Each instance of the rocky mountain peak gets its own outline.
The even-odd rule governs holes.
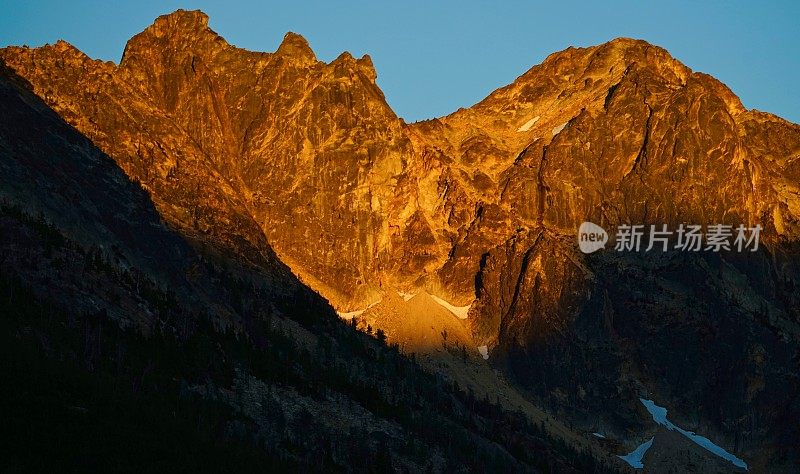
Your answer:
[[[74,54],[83,55],[85,54],[78,50],[75,46],[68,42],[62,39],[60,39],[52,46],[53,50],[59,53],[64,54]]]
[[[745,110],[738,98],[720,81],[687,68],[663,49],[640,40],[619,38],[602,45],[559,51],[475,105],[439,119],[408,125],[399,120],[383,98],[370,56],[356,59],[346,51],[329,64],[318,61],[304,38],[288,32],[275,54],[246,51],[230,45],[210,29],[204,13],[179,11],[163,17],[129,41],[119,69],[86,59],[63,61],[80,53],[65,44],[36,49],[0,49],[0,57],[69,123],[84,134],[149,191],[163,219],[193,239],[258,264],[273,248],[280,260],[344,314],[362,313],[389,295],[427,293],[441,307],[463,316],[475,344],[518,363],[517,376],[548,398],[556,385],[571,394],[576,381],[587,388],[582,399],[553,398],[555,409],[601,408],[607,397],[630,397],[643,385],[669,398],[655,367],[671,367],[669,386],[695,391],[704,376],[735,364],[746,365],[748,346],[778,347],[778,339],[797,341],[797,242],[800,232],[800,127],[776,117]],[[617,224],[759,224],[763,229],[761,253],[705,259],[704,255],[669,255],[655,262],[610,251],[585,256],[577,250],[575,231],[587,219],[611,231]],[[778,416],[764,404],[751,409],[733,401],[725,406],[731,419],[719,421],[713,407],[699,407],[704,422],[743,427]],[[672,360],[660,359],[676,342],[665,334],[676,330],[700,342],[685,349],[709,348],[693,356],[706,368],[684,376]],[[602,380],[603,374],[622,373],[641,356],[630,353],[632,347],[655,347],[651,360],[614,380]],[[723,338],[713,339],[701,324],[719,321],[719,332],[743,339],[733,352]],[[743,381],[732,376],[726,389],[739,390]],[[767,375],[767,386],[781,381],[775,371]],[[747,450],[770,438],[757,435]],[[711,356],[721,351],[731,356],[726,362]],[[695,393],[689,404],[711,394]],[[774,355],[794,353],[796,345]],[[732,308],[723,315],[712,308]]]
[[[362,69],[369,78],[374,82],[377,78],[377,72],[374,66],[371,56],[365,53],[362,57],[357,60],[357,63]]]
[[[349,51],[344,51],[331,62],[330,64],[333,68],[337,76],[343,76],[350,75],[356,71],[360,72],[373,82],[377,76],[377,74],[370,58],[366,55],[360,59],[356,59]]]
[[[125,142],[103,138],[100,145],[120,147],[144,177],[153,173],[140,158],[144,140],[158,158],[162,178],[185,164],[185,156],[191,156],[193,175],[211,174],[227,183],[226,200],[249,203],[236,212],[252,216],[280,254],[340,308],[352,309],[369,302],[381,286],[423,287],[464,304],[475,297],[474,276],[484,252],[503,244],[518,230],[542,225],[565,232],[588,217],[615,222],[642,217],[685,218],[693,205],[658,205],[648,202],[625,203],[654,184],[624,184],[630,175],[649,176],[670,188],[660,199],[671,199],[680,180],[661,178],[687,167],[688,155],[718,149],[726,152],[696,159],[679,176],[711,193],[708,173],[719,174],[732,163],[742,163],[741,125],[731,117],[745,112],[739,101],[724,85],[681,64],[665,50],[641,40],[621,38],[590,48],[570,48],[554,54],[476,105],[435,121],[406,126],[396,117],[375,83],[376,71],[369,55],[356,59],[347,51],[328,64],[319,62],[303,36],[288,32],[274,54],[251,52],[231,46],[208,27],[208,17],[201,12],[178,11],[162,17],[129,41],[120,69],[113,76],[114,103],[130,101],[119,113],[137,109],[140,115],[164,117],[163,130],[138,131]],[[3,55],[55,105],[94,137],[118,134],[116,113],[98,109],[92,97],[80,97],[87,90],[109,90],[108,74],[86,78],[80,61],[63,65],[57,74],[86,82],[77,88],[33,66],[23,58],[36,52],[7,52]],[[783,203],[795,192],[792,183],[776,194],[770,185],[735,174],[718,181],[764,188],[764,200],[744,199],[724,189],[727,212],[712,204],[705,214],[743,216],[753,220],[774,213],[784,233],[796,229],[794,205]],[[293,243],[313,234],[323,242],[311,253]],[[710,121],[718,121],[719,136],[709,137],[703,131]],[[668,149],[652,148],[658,139],[675,143]],[[603,180],[588,187],[591,174],[602,172]],[[587,186],[579,199],[573,196],[575,186]],[[175,214],[186,225],[190,213]],[[670,130],[681,125],[680,137]],[[301,221],[311,226],[286,226]],[[604,134],[613,129],[614,140]]]
[[[228,46],[224,40],[208,27],[208,15],[198,10],[192,11],[178,10],[172,13],[158,17],[152,25],[130,39],[126,44],[120,64],[124,67],[145,67],[156,57],[165,58],[188,53],[201,54],[212,54],[220,49]]]
[[[179,33],[190,33],[202,31],[208,28],[209,16],[200,10],[187,10],[179,9],[171,13],[160,16],[156,19],[152,25],[145,30],[157,36],[173,35]]]
[[[317,59],[313,51],[304,37],[294,32],[287,32],[275,53],[278,56],[286,57],[307,65],[312,65],[316,63]]]

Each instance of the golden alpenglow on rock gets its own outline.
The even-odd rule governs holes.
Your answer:
[[[65,41],[36,48],[10,46],[0,50],[0,301],[12,388],[3,404],[17,412],[7,427],[18,438],[7,468],[35,471],[74,461],[80,470],[236,469],[383,471],[622,472],[639,466],[651,472],[792,472],[800,466],[800,242],[800,126],[767,113],[746,109],[728,87],[709,75],[693,71],[658,46],[628,38],[557,52],[476,104],[439,118],[408,124],[394,113],[379,87],[373,59],[343,53],[328,63],[319,59],[302,35],[288,32],[275,52],[255,52],[233,46],[210,28],[206,13],[180,10],[162,17],[128,41],[119,64],[92,59]],[[719,251],[684,251],[674,245],[679,225],[699,225],[707,240],[714,225],[731,226],[731,245]],[[645,230],[640,251],[617,251],[618,230],[634,224]],[[733,239],[738,225],[761,232],[754,251],[737,251]],[[152,456],[168,450],[177,454],[163,463]],[[650,246],[650,228],[667,236]]]

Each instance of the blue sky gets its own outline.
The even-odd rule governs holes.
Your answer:
[[[230,1],[226,2],[144,0],[137,2],[84,1],[0,1],[0,46],[19,43],[35,46],[65,38],[92,57],[118,61],[127,39],[150,24],[156,16],[180,8],[201,9],[211,16],[210,26],[234,45],[254,50],[274,51],[286,31],[294,31],[306,37],[319,58],[328,62],[345,49],[358,56],[369,52],[378,72],[378,81],[395,111],[409,122],[444,115],[477,102],[493,90],[508,83],[551,53],[571,46],[595,45],[619,36],[641,38],[661,46],[694,70],[710,73],[726,83],[742,99],[746,107],[773,112],[796,123],[800,122],[800,94],[797,86],[800,75],[800,1],[737,1],[673,2],[666,1],[520,2],[429,1],[381,2]]]

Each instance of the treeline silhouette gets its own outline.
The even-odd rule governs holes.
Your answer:
[[[424,370],[416,361],[376,338],[334,318],[305,313],[291,319],[314,338],[312,345],[301,343],[280,314],[254,310],[261,304],[248,282],[209,262],[228,302],[242,316],[242,328],[222,323],[212,310],[200,311],[134,269],[119,265],[111,251],[72,242],[41,217],[30,216],[18,208],[0,205],[0,332],[4,383],[0,403],[4,408],[5,454],[0,460],[3,471],[229,472],[291,470],[336,472],[445,471],[520,472],[611,472],[612,468],[554,438],[521,413],[509,412],[487,398],[477,399],[473,393]],[[292,394],[309,401],[347,400],[381,421],[341,430],[300,403],[293,405]],[[105,299],[120,302],[120,308],[79,309],[53,297],[60,292],[42,292],[22,262],[53,278],[44,286],[69,291],[93,291],[116,294]],[[123,303],[136,297],[149,324],[119,319],[128,309]],[[245,393],[258,401],[258,416],[253,416],[253,405],[225,396],[238,391],[245,382],[256,388]],[[101,281],[104,288],[85,287],[85,283]],[[339,403],[344,418],[348,404]]]

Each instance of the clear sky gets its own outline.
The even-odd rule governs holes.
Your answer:
[[[179,8],[204,10],[210,17],[210,26],[231,43],[251,50],[274,51],[287,30],[306,36],[319,59],[330,61],[345,49],[355,55],[371,54],[378,73],[378,81],[393,109],[408,122],[443,115],[477,102],[493,90],[508,83],[549,54],[567,47],[595,45],[619,36],[639,38],[661,46],[694,70],[710,73],[726,83],[742,100],[745,106],[775,113],[800,124],[800,1],[589,1],[585,2],[455,1],[352,2],[283,0],[279,1],[232,0],[226,2],[141,0],[137,2],[90,1],[22,1],[0,0],[0,47],[11,44],[37,46],[63,38],[93,57],[118,62],[127,39],[150,24],[157,16]]]

